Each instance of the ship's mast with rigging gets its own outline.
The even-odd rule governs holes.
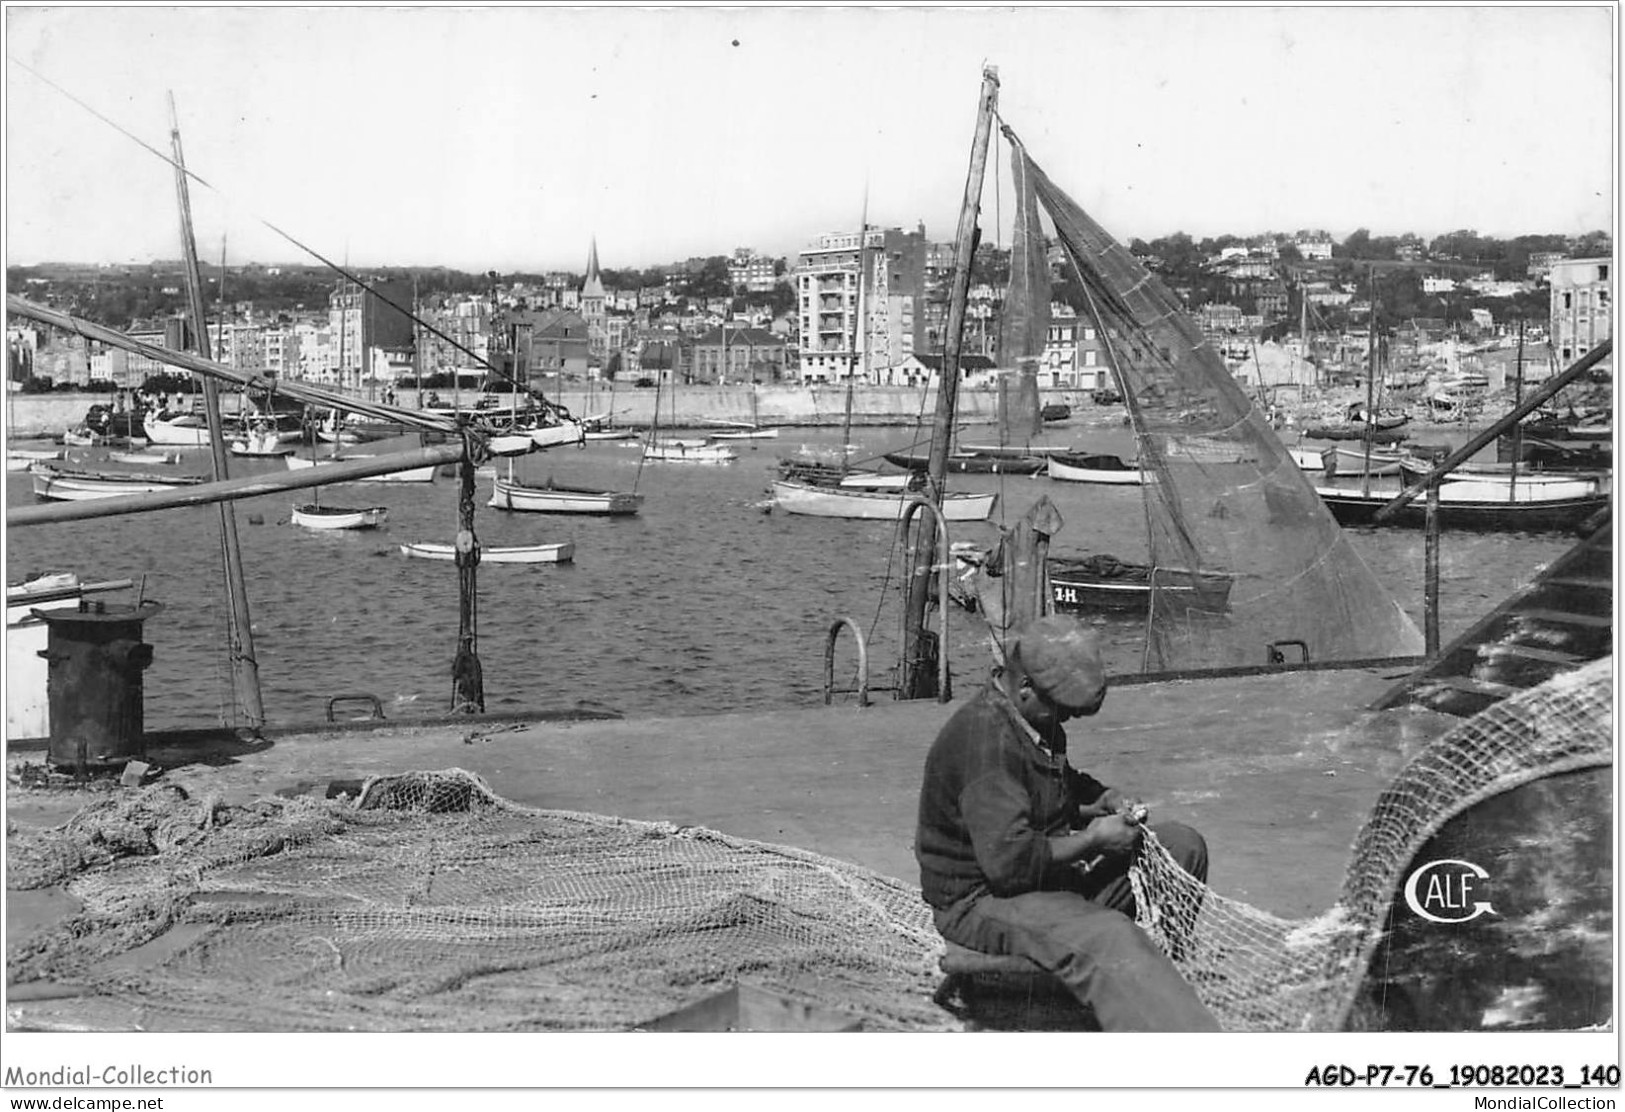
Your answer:
[[[999,84],[996,68],[984,67],[968,175],[955,239],[955,257],[936,411],[929,454],[927,496],[939,510],[942,502],[949,447],[953,429],[967,300],[978,234],[977,219]],[[926,528],[919,541],[910,582],[921,587],[910,592],[904,627],[903,666],[899,693],[902,698],[926,698],[935,694],[936,654],[948,652],[948,645],[928,646],[924,628],[927,593],[923,588],[938,560],[935,534]],[[938,605],[949,605],[944,597]]]
[[[222,550],[228,591],[228,631],[230,660],[235,704],[247,728],[257,733],[265,719],[246,590],[242,568],[234,508],[228,501],[218,503]],[[193,350],[206,358],[210,353],[207,326],[186,173],[174,97],[169,95],[172,147],[190,313],[193,319]],[[227,451],[220,412],[218,383],[212,376],[194,376],[202,378],[205,412],[209,431],[214,481],[228,479]]]

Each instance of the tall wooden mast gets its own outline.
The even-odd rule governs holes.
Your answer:
[[[977,219],[999,84],[996,67],[984,67],[967,179],[956,235],[955,257],[936,410],[928,462],[928,496],[940,510],[943,495],[948,453],[953,431],[963,335],[973,259],[978,239]],[[925,632],[926,584],[937,559],[935,534],[930,530],[922,530],[912,574],[905,624],[904,655],[900,691],[901,698],[927,698],[935,694],[936,652],[947,652],[947,646],[928,646]],[[940,599],[939,605],[948,605],[948,599]]]
[[[246,728],[257,732],[265,721],[245,583],[242,568],[234,509],[230,501],[218,503],[221,541],[228,592],[228,636],[231,671],[236,706]],[[181,241],[186,271],[194,350],[207,359],[210,350],[202,286],[192,221],[187,178],[173,93],[169,95],[172,148],[180,220]],[[218,384],[213,377],[193,375],[202,379],[206,418],[209,431],[214,479],[219,482],[228,478],[228,458],[219,404]]]

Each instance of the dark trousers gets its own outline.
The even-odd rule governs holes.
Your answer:
[[[1216,1031],[1221,1027],[1167,957],[1133,921],[1135,908],[1125,860],[1103,863],[1081,878],[1075,890],[1044,890],[1006,898],[976,893],[935,914],[936,926],[944,938],[982,953],[1024,955],[1064,983],[1079,1001],[1090,1007],[1103,1031]],[[1150,827],[1186,872],[1205,882],[1207,872],[1207,846],[1199,833],[1183,824],[1163,823]]]

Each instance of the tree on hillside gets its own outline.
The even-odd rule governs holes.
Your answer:
[[[690,275],[685,291],[688,296],[699,298],[712,298],[729,296],[732,291],[727,257],[718,255],[706,258],[698,271]]]
[[[1570,245],[1571,257],[1583,258],[1594,257],[1606,257],[1612,255],[1612,239],[1610,234],[1604,231],[1598,230],[1586,233],[1576,238]]]
[[[1203,258],[1192,238],[1184,232],[1176,232],[1169,236],[1157,238],[1146,245],[1151,253],[1162,259],[1166,273],[1172,276],[1180,277],[1193,274],[1200,270]]]
[[[1369,257],[1371,234],[1369,229],[1362,227],[1352,232],[1340,243],[1333,243],[1333,258],[1361,259]]]

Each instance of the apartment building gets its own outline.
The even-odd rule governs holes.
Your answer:
[[[1058,303],[1052,303],[1044,347],[1037,370],[1038,383],[1040,387],[1091,390],[1112,384],[1102,342],[1092,319],[1078,317],[1070,308]]]
[[[742,287],[750,293],[771,292],[777,281],[775,259],[757,254],[751,247],[735,248],[728,265],[730,284],[736,289]]]
[[[922,224],[914,231],[872,228],[861,239],[859,233],[831,233],[819,236],[799,254],[794,277],[798,297],[800,374],[803,382],[832,382],[863,374],[866,365],[868,383],[883,380],[882,370],[901,363],[926,347],[927,329],[926,297],[928,248]],[[860,256],[866,268],[860,283]]]
[[[1550,330],[1552,349],[1564,366],[1586,354],[1604,339],[1611,337],[1611,259],[1605,258],[1563,259],[1553,263],[1549,274],[1550,292]]]
[[[373,283],[371,289],[345,280],[329,296],[328,311],[329,343],[337,346],[330,363],[325,357],[320,362],[320,369],[333,368],[333,382],[341,388],[358,386],[374,367],[374,349],[403,351],[413,343],[414,325],[405,307],[412,305],[411,288],[403,283]]]

